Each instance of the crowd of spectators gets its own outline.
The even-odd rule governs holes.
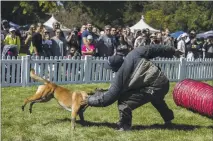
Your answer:
[[[5,20],[2,21],[1,40],[1,44],[2,50],[9,47],[16,47],[18,53],[11,52],[8,48],[7,52],[3,51],[6,55],[11,55],[19,54],[22,47],[26,49],[28,55],[32,55],[48,57],[53,56],[93,56],[106,57],[111,56],[117,54],[125,56],[133,49],[144,45],[151,45],[155,44],[162,45],[173,46],[177,48],[183,54],[178,57],[185,57],[190,59],[203,58],[213,58],[213,37],[211,36],[206,39],[202,38],[196,38],[196,33],[193,29],[189,34],[184,33],[176,39],[170,36],[170,32],[169,29],[165,29],[164,31],[153,33],[148,29],[143,29],[132,32],[129,27],[115,27],[108,25],[105,26],[103,31],[101,31],[90,23],[82,25],[80,29],[74,28],[72,29],[66,34],[61,30],[60,23],[57,22],[53,23],[53,29],[51,30],[47,28],[40,23],[36,25],[31,25],[29,30],[20,32],[20,31],[14,28],[9,26],[8,22]]]

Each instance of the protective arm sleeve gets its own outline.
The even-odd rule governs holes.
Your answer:
[[[115,102],[115,101],[119,99],[121,93],[125,88],[126,83],[128,80],[134,68],[134,60],[133,58],[134,56],[130,54],[129,56],[128,54],[124,61],[121,67],[117,73],[116,76],[109,89],[107,92],[97,92],[93,95],[88,97],[87,103],[89,106],[100,107],[105,107],[110,105]]]

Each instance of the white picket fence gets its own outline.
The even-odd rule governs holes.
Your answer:
[[[50,59],[41,57],[42,58],[35,58],[31,56],[23,56],[20,58],[19,56],[17,59],[13,58],[8,58],[2,57],[1,64],[1,86],[29,86],[33,85],[42,84],[40,82],[36,82],[30,78],[29,73],[31,68],[34,68],[37,74],[42,77],[54,82],[58,84],[66,84],[89,83],[101,83],[110,82],[112,79],[114,74],[110,70],[106,70],[103,66],[107,59],[107,58],[84,57],[80,58],[70,58],[54,57],[56,58],[51,57]],[[159,66],[171,82],[176,82],[184,79],[189,78],[197,80],[213,80],[213,59],[200,59],[193,61],[186,60],[185,58],[175,59],[159,58],[152,60],[157,66]]]

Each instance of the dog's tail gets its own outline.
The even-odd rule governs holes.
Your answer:
[[[30,77],[34,79],[35,80],[42,82],[45,84],[49,83],[51,82],[47,80],[38,76],[35,74],[35,70],[33,69],[31,69],[30,73]]]

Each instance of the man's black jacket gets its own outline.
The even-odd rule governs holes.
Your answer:
[[[141,46],[133,50],[126,56],[122,65],[116,74],[116,75],[108,91],[104,92],[99,92],[89,97],[87,102],[89,106],[102,107],[108,106],[115,102],[115,101],[119,99],[120,95],[122,94],[122,90],[124,90],[126,83],[130,78],[130,77],[134,70],[137,66],[141,59],[142,58],[151,59],[157,57],[161,57],[172,58],[175,53],[175,48],[167,46],[161,45],[148,45],[146,46]]]

